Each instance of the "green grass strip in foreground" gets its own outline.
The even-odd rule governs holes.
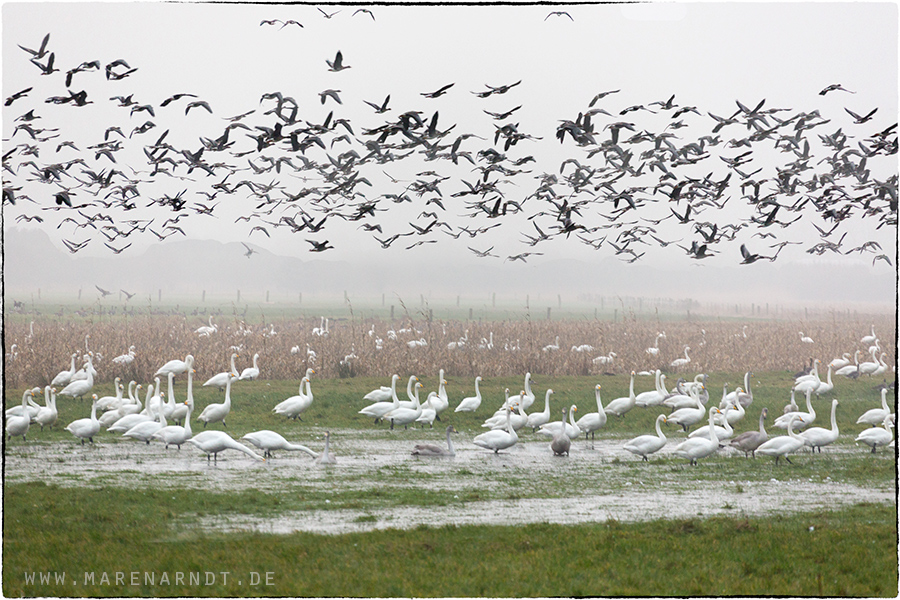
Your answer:
[[[5,486],[3,591],[6,596],[250,596],[448,597],[776,595],[896,597],[898,588],[896,510],[890,505],[862,504],[840,510],[761,518],[711,518],[624,524],[613,521],[589,525],[469,526],[380,531],[336,536],[207,533],[189,525],[170,525],[180,514],[202,510],[250,513],[262,495],[254,492],[220,494],[186,490],[89,490],[32,483]],[[200,585],[190,585],[190,572],[199,573]],[[40,584],[40,573],[50,573],[51,583]],[[93,574],[94,584],[84,585],[85,573]],[[124,583],[115,584],[116,572],[123,572]],[[36,581],[27,584],[25,574],[36,573]],[[259,573],[259,585],[251,585],[252,573]],[[154,577],[155,586],[144,582],[147,573]],[[214,574],[215,583],[209,586],[207,571]],[[176,573],[183,573],[184,580],[176,585]],[[64,584],[52,580],[64,572]],[[267,571],[272,585],[265,585]]]

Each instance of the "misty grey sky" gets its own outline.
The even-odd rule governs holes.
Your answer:
[[[715,122],[706,113],[728,116],[737,110],[735,99],[752,108],[765,98],[765,106],[790,109],[781,115],[818,110],[830,123],[808,132],[815,163],[829,154],[818,142],[818,135],[841,129],[853,137],[852,144],[897,122],[897,7],[892,3],[736,3],[603,5],[602,6],[370,6],[375,18],[355,13],[358,5],[328,6],[326,19],[314,5],[291,6],[125,3],[8,3],[3,6],[3,97],[28,87],[35,89],[3,111],[4,152],[29,141],[13,120],[32,106],[44,127],[60,127],[60,138],[47,142],[41,161],[56,163],[79,155],[69,149],[52,152],[60,140],[73,140],[82,152],[116,124],[127,133],[150,118],[108,100],[119,93],[156,106],[156,127],[120,155],[117,169],[149,169],[139,146],[152,143],[167,128],[167,142],[185,150],[199,148],[199,137],[214,138],[222,133],[225,118],[255,109],[247,124],[272,126],[274,119],[261,114],[273,104],[259,101],[262,93],[280,91],[298,101],[300,119],[320,124],[329,112],[352,123],[357,140],[370,140],[360,132],[394,119],[405,110],[422,110],[424,120],[439,111],[438,129],[456,125],[447,142],[466,131],[491,139],[496,122],[484,113],[522,107],[506,122],[541,140],[522,140],[508,152],[511,159],[531,155],[537,160],[523,167],[533,172],[511,178],[501,188],[506,198],[521,201],[539,185],[536,177],[547,172],[560,176],[560,164],[568,157],[599,166],[601,157],[590,158],[568,138],[561,145],[554,137],[560,119],[575,120],[596,93],[620,89],[597,103],[614,116],[595,116],[598,129],[616,119],[659,133],[672,121],[671,113],[638,111],[619,117],[619,110],[668,99],[673,93],[678,106],[696,106],[700,114],[686,113],[688,127],[673,132],[683,144],[710,133]],[[540,207],[534,202],[475,240],[437,235],[438,242],[407,251],[402,248],[418,238],[407,236],[383,251],[370,234],[359,229],[359,223],[330,218],[325,232],[292,234],[288,228],[267,226],[271,238],[233,221],[258,204],[247,193],[221,197],[214,218],[200,214],[178,222],[189,238],[246,241],[278,254],[331,260],[408,262],[410,265],[496,260],[525,251],[544,252],[529,259],[533,264],[564,257],[597,262],[614,254],[607,242],[598,251],[572,238],[557,237],[533,248],[522,243],[522,233],[535,234],[530,218]],[[443,217],[455,227],[495,224],[483,217],[463,217],[465,200],[448,198],[480,175],[463,159],[456,165],[421,158],[386,164],[366,164],[360,173],[373,183],[359,188],[370,199],[386,193],[401,193],[417,173],[433,169],[450,180],[440,183],[447,212]],[[812,209],[787,230],[776,229],[777,240],[801,241],[802,245],[786,247],[778,260],[854,263],[874,274],[891,273],[885,262],[873,266],[871,253],[817,257],[804,251],[821,240],[811,223],[826,224]],[[70,90],[87,90],[94,104],[80,108],[47,104],[44,98],[67,93],[60,79],[82,61],[124,59],[138,70],[123,81],[106,81],[100,72],[76,73]],[[435,208],[413,195],[414,203],[396,204],[382,199],[376,221],[383,224],[384,236],[411,231],[410,222],[425,225],[430,219],[419,214]],[[60,239],[83,240],[96,235],[67,223],[55,229],[66,212],[36,211],[34,204],[4,205],[5,226],[37,226],[15,223],[19,215],[41,213],[44,228]],[[841,224],[845,250],[875,239],[891,256],[896,230],[887,226],[875,232],[876,220],[855,218]],[[750,237],[756,229],[741,230],[735,241],[720,244],[715,257],[705,260],[718,266],[740,265],[740,242],[765,255],[771,241]],[[724,209],[711,209],[696,218],[724,224],[753,216],[735,176]],[[186,190],[191,202],[223,176],[192,175],[197,181],[168,180],[144,188],[151,199]],[[44,78],[17,44],[36,49],[47,31],[60,73]],[[691,261],[675,246],[660,248],[655,243],[638,248],[648,265],[685,264]],[[713,180],[728,175],[728,167],[717,155],[737,156],[742,148],[724,149],[682,173],[701,178],[714,172]],[[746,169],[762,168],[769,176],[796,157],[776,150],[754,147],[753,161]],[[699,235],[671,218],[657,226],[657,236],[689,246]],[[13,181],[44,206],[57,187],[27,181],[28,167],[21,167]],[[185,99],[159,108],[161,101],[174,93],[194,93],[213,107],[213,115],[197,108],[185,117]],[[309,183],[285,172],[263,174],[254,181],[277,181],[294,194]],[[872,176],[882,181],[896,173],[896,157],[872,157]],[[649,203],[638,215],[662,218],[685,204]],[[155,218],[157,231],[171,214],[142,207],[120,218]],[[592,225],[607,224],[611,206],[588,209],[583,220]],[[329,239],[336,249],[310,256],[305,238]],[[212,157],[247,170],[230,177],[232,184],[250,175],[248,158]],[[129,237],[131,255],[159,241],[150,234]],[[503,95],[475,97],[487,85],[522,83]],[[879,107],[870,124],[855,125],[844,107],[862,114]],[[340,49],[350,69],[330,73],[326,64]],[[109,255],[99,235],[78,255]],[[342,105],[319,102],[320,91],[341,89]],[[242,129],[232,131],[236,152],[254,145]],[[364,100],[380,104],[389,93],[392,112],[377,116]],[[295,19],[305,26],[260,26],[261,19]],[[739,124],[721,131],[724,141],[749,133]],[[827,85],[839,83],[856,93],[818,94]],[[658,172],[620,185],[652,185],[658,181]],[[474,153],[493,141],[466,140],[461,147]],[[421,94],[455,83],[440,99],[425,99]],[[492,249],[500,258],[478,259],[469,248]],[[327,155],[315,147],[306,156],[327,164]],[[339,140],[328,152],[332,156],[351,148]],[[620,232],[615,228],[589,236],[595,238],[608,233],[608,241]],[[547,13],[565,9],[575,20]]]

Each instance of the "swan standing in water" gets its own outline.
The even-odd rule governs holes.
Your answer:
[[[509,419],[511,410],[508,406],[506,409],[507,421],[507,429],[499,429],[493,430],[480,434],[474,438],[473,443],[478,446],[494,451],[494,453],[498,453],[500,449],[504,449],[514,446],[518,441],[518,437],[516,431],[510,426]]]
[[[264,457],[275,457],[272,453],[275,450],[302,451],[315,459],[319,456],[309,448],[303,445],[290,443],[284,437],[277,433],[269,430],[262,430],[249,433],[240,438],[249,442],[258,448],[264,450]]]
[[[233,449],[244,453],[259,461],[265,461],[265,458],[259,456],[249,448],[236,441],[224,431],[207,430],[199,433],[186,441],[199,449],[207,455],[208,462],[211,455],[216,462],[217,460],[217,454],[228,449]]]
[[[744,452],[745,454],[750,453],[753,458],[755,458],[755,451],[760,445],[768,440],[768,435],[764,427],[764,421],[767,416],[767,408],[764,407],[761,412],[758,431],[750,431],[742,433],[729,441],[730,445]]]
[[[721,412],[716,406],[709,409],[709,418],[710,434],[709,438],[701,437],[690,438],[680,443],[674,450],[674,455],[684,458],[690,458],[690,465],[696,465],[698,459],[707,457],[715,452],[719,446],[719,441],[713,426],[715,415]]]
[[[565,424],[567,411],[564,407],[562,410],[562,418],[550,444],[550,448],[555,456],[569,455],[571,441],[566,432]]]
[[[255,353],[253,357],[253,366],[246,368],[242,371],[240,375],[239,380],[255,380],[259,377],[260,371],[258,367],[258,360],[259,354]]]
[[[394,374],[392,377],[391,396],[392,402],[376,401],[375,403],[361,409],[358,413],[375,418],[375,424],[388,413],[400,407],[399,400],[396,394],[396,385],[400,375]]]
[[[648,455],[656,452],[666,445],[667,439],[661,428],[661,424],[667,420],[666,415],[660,414],[656,419],[655,425],[656,435],[642,435],[632,439],[624,444],[623,448],[628,451],[636,455],[641,456],[643,461],[648,461]]]
[[[231,408],[231,399],[230,395],[232,382],[237,380],[237,375],[232,373],[230,378],[226,385],[225,398],[224,403],[215,403],[207,405],[198,417],[198,420],[204,423],[204,429],[208,424],[221,421],[224,427],[226,427],[225,419],[230,412]]]
[[[855,440],[858,443],[862,443],[871,446],[873,455],[879,446],[887,446],[894,440],[894,436],[891,430],[891,416],[887,415],[882,423],[883,427],[873,428],[866,429],[859,434]]]
[[[181,445],[185,443],[193,436],[189,420],[193,406],[187,400],[179,405],[184,406],[187,410],[184,422],[184,426],[174,425],[169,425],[162,427],[151,435],[151,439],[157,439],[165,443],[166,450],[169,445],[175,445],[180,451]]]
[[[384,416],[384,420],[390,420],[392,431],[395,425],[403,425],[406,430],[409,424],[413,422],[421,416],[422,412],[422,407],[419,401],[419,389],[423,387],[421,383],[417,381],[415,385],[414,408],[409,408],[401,407],[391,411]]]
[[[585,434],[586,441],[589,432],[593,442],[595,432],[605,426],[607,422],[607,416],[602,404],[601,395],[601,387],[598,383],[595,387],[595,398],[597,406],[597,412],[588,413],[581,417],[576,423],[577,427]]]
[[[448,425],[446,429],[447,445],[446,449],[433,444],[416,444],[411,454],[417,456],[440,456],[451,457],[455,456],[455,451],[451,439],[451,433],[457,433],[457,430],[452,425]]]
[[[538,433],[543,435],[554,436],[561,425],[563,425],[567,435],[572,439],[576,439],[581,436],[581,431],[575,421],[574,414],[578,411],[577,406],[573,404],[568,411],[569,423],[551,422],[541,427],[538,431]]]
[[[548,423],[550,418],[550,411],[549,402],[550,396],[553,392],[552,389],[548,389],[545,396],[545,405],[544,410],[539,413],[537,412],[529,414],[526,422],[526,426],[531,427],[533,433],[540,427]]]
[[[157,416],[158,420],[154,421],[146,421],[139,423],[124,433],[123,436],[142,441],[149,445],[151,437],[157,432],[167,426],[163,406],[161,405],[157,407]]]
[[[90,418],[79,419],[70,423],[65,429],[77,437],[81,439],[82,446],[87,438],[93,445],[93,436],[99,432],[100,426],[96,416],[96,404],[97,396],[93,394],[93,400],[91,414]]]
[[[801,413],[791,413],[789,417],[787,429],[788,431],[788,436],[780,436],[770,439],[758,447],[755,451],[761,454],[775,457],[775,463],[777,466],[779,458],[783,456],[788,463],[793,463],[787,456],[788,453],[795,451],[804,446],[804,439],[794,431],[794,424],[804,420]]]
[[[839,432],[836,420],[836,409],[838,405],[838,400],[833,398],[831,413],[831,429],[827,429],[819,427],[812,427],[800,434],[804,441],[805,445],[810,446],[814,453],[817,448],[820,454],[822,446],[829,445],[836,441],[839,435]]]
[[[203,385],[205,387],[215,387],[223,391],[232,373],[238,373],[235,364],[235,359],[240,356],[236,353],[231,353],[231,371],[221,372],[208,379]]]
[[[327,465],[336,464],[336,457],[330,453],[330,432],[326,430],[325,435],[325,445],[322,453],[318,457],[315,462],[318,464]]]
[[[482,402],[482,398],[479,387],[479,383],[483,380],[481,376],[477,376],[475,379],[475,397],[468,397],[463,399],[456,408],[454,412],[473,412],[477,410]]]

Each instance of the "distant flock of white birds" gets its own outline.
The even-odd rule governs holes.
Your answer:
[[[666,375],[658,370],[642,375],[655,375],[655,388],[635,394],[635,371],[631,372],[629,395],[608,401],[604,408],[600,384],[595,387],[596,410],[575,418],[578,406],[564,407],[560,421],[551,421],[550,400],[553,390],[546,390],[542,412],[527,412],[536,400],[531,373],[526,373],[522,391],[511,396],[507,387],[504,402],[481,426],[488,430],[474,437],[473,444],[496,453],[516,445],[523,429],[551,438],[550,448],[555,455],[568,455],[572,439],[592,437],[605,426],[610,415],[620,419],[634,408],[666,407],[670,412],[656,417],[654,434],[641,435],[623,444],[623,449],[646,460],[668,443],[661,424],[678,425],[689,436],[675,447],[673,453],[694,463],[717,452],[725,443],[749,456],[760,454],[791,462],[787,455],[807,445],[815,452],[837,441],[839,433],[836,417],[838,399],[831,400],[831,428],[811,427],[817,417],[810,398],[833,392],[832,374],[850,377],[882,375],[888,368],[873,325],[871,334],[861,338],[873,360],[859,363],[860,351],[856,351],[852,363],[848,352],[828,364],[825,382],[819,375],[820,360],[814,360],[808,372],[798,373],[791,391],[791,400],[772,424],[788,434],[770,438],[765,428],[768,409],[761,410],[758,429],[735,434],[734,426],[744,418],[753,400],[749,370],[744,376],[743,386],[729,392],[725,384],[719,406],[710,406],[706,374],[697,375],[691,382],[680,377],[671,393],[666,387]],[[238,373],[235,362],[239,355],[232,352],[229,369],[210,377],[202,386],[224,390],[224,402],[208,404],[195,419],[203,423],[204,431],[194,434],[189,423],[194,409],[193,386],[193,356],[168,361],[155,372],[155,382],[147,386],[143,405],[139,397],[143,386],[131,380],[126,391],[118,376],[115,380],[115,395],[100,397],[92,392],[97,373],[93,365],[93,353],[88,352],[82,369],[76,369],[77,352],[72,354],[70,368],[60,372],[44,390],[44,406],[33,400],[42,390],[38,387],[24,391],[21,405],[6,410],[8,439],[21,436],[25,440],[31,424],[52,428],[58,418],[56,394],[76,398],[92,395],[91,417],[75,420],[65,428],[83,443],[94,439],[101,429],[143,442],[159,441],[167,447],[190,444],[216,460],[218,453],[230,448],[262,461],[276,450],[302,451],[324,465],[337,462],[330,450],[330,434],[326,432],[324,449],[320,454],[303,445],[290,443],[278,433],[266,430],[249,433],[241,438],[264,452],[262,457],[223,431],[204,429],[211,424],[221,422],[224,428],[231,409],[231,387],[235,381],[254,381],[260,376],[259,353],[253,356],[253,365]],[[400,401],[396,391],[401,376],[394,374],[390,385],[373,390],[362,398],[372,403],[357,412],[389,426],[432,425],[451,406],[443,370],[439,371],[438,388],[421,401],[422,383],[413,374],[406,383],[407,400]],[[872,425],[854,440],[871,448],[871,452],[894,441],[895,414],[889,409],[886,385],[881,391],[881,407],[865,411],[856,423]],[[310,379],[316,370],[308,368],[296,394],[278,403],[271,411],[276,415],[298,420],[313,402]],[[447,448],[430,444],[417,445],[411,454],[422,456],[455,456],[450,434],[456,432],[452,424],[446,428]],[[454,409],[455,413],[475,412],[482,405],[481,376],[474,380],[475,396],[463,398]],[[187,375],[187,399],[176,403],[173,388],[174,377]],[[134,345],[127,353],[112,360],[117,364],[129,364],[135,357]],[[198,335],[209,336],[218,331],[210,316],[209,325],[197,329]],[[690,363],[687,345],[684,357],[671,362],[674,368]],[[328,335],[328,320],[323,318],[316,335]],[[549,353],[559,349],[559,337],[542,349]],[[661,332],[647,353],[656,356]],[[805,398],[805,410],[801,410],[796,401],[797,394]],[[573,346],[572,351],[591,352],[594,348]],[[168,393],[161,390],[161,378],[168,379]],[[612,360],[616,354],[612,352],[602,359]],[[481,342],[493,345],[493,336]],[[462,337],[456,344],[463,345],[469,341]],[[273,326],[266,334],[277,335]],[[801,339],[814,343],[801,333]]]

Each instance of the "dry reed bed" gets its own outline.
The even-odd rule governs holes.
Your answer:
[[[669,321],[664,323],[632,320],[614,322],[594,320],[548,321],[456,321],[344,319],[330,322],[328,336],[313,335],[321,320],[309,318],[275,322],[276,335],[264,335],[270,324],[247,325],[238,317],[217,317],[218,332],[203,338],[194,331],[205,323],[200,316],[147,315],[122,317],[95,322],[41,316],[34,324],[34,335],[30,337],[28,323],[6,321],[6,384],[15,388],[47,384],[59,371],[68,369],[71,352],[85,352],[85,335],[89,349],[101,358],[95,363],[102,383],[119,376],[148,383],[156,369],[168,360],[194,354],[198,379],[202,380],[227,368],[232,348],[239,348],[238,370],[250,365],[253,354],[258,352],[263,379],[299,379],[309,365],[315,368],[319,376],[328,378],[364,375],[431,374],[442,368],[448,375],[498,377],[529,372],[551,375],[584,375],[659,368],[672,373],[671,363],[689,346],[690,364],[680,370],[686,372],[799,370],[814,357],[826,363],[845,352],[866,351],[860,341],[874,323],[889,365],[895,363],[896,323],[894,316],[797,322],[757,321]],[[115,365],[111,359],[127,351],[134,344],[136,359],[128,366]],[[647,353],[659,331],[665,331],[666,338],[660,339],[658,358]],[[616,356],[611,364],[597,364],[591,359],[614,352]],[[560,350],[544,351],[544,346],[554,343],[558,335]],[[815,340],[814,344],[801,343],[799,330]],[[428,346],[410,348],[409,341],[424,339]],[[447,344],[468,338],[464,346],[450,350]],[[593,351],[571,351],[572,346],[593,345]],[[376,349],[376,339],[382,339],[382,350]],[[307,343],[316,356],[307,356]],[[493,333],[493,347],[485,347]]]

